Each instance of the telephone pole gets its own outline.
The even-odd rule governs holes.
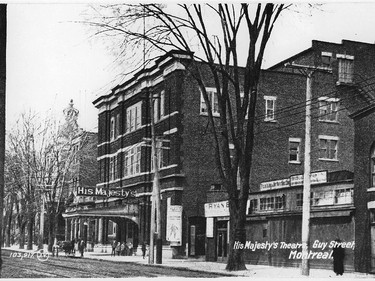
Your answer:
[[[312,90],[312,83],[313,75],[315,71],[332,72],[331,68],[300,65],[292,63],[288,63],[284,66],[297,69],[307,78],[306,85],[306,102],[305,125],[305,142],[304,165],[303,188],[303,198],[302,221],[302,252],[302,258],[301,271],[302,275],[309,276],[310,268],[308,256],[310,245],[309,246],[310,230],[310,198],[311,182],[310,178],[311,172],[311,112]]]
[[[160,188],[159,162],[158,154],[160,149],[160,140],[157,139],[155,133],[154,107],[154,98],[151,92],[151,104],[150,108],[151,128],[151,136],[152,156],[154,171],[153,186],[152,193],[151,216],[150,239],[150,248],[149,263],[153,264],[154,262],[155,229],[157,234],[156,243],[156,264],[162,264],[162,239],[161,222],[162,224],[161,215]],[[156,222],[154,221],[156,217]]]

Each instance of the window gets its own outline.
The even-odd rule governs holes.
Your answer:
[[[114,140],[115,136],[115,119],[113,116],[110,121],[110,140]]]
[[[213,116],[219,116],[219,110],[218,97],[215,88],[206,88],[206,90],[211,108],[212,108],[212,112]],[[204,99],[203,94],[202,92],[201,95],[201,100],[200,113],[206,115],[208,114],[208,108]]]
[[[113,137],[117,138],[120,134],[120,114],[118,114],[116,115],[115,124],[115,136]]]
[[[330,190],[328,191],[312,192],[311,197],[311,205],[313,206],[332,205],[334,204],[334,195],[332,190]]]
[[[123,164],[124,170],[124,177],[129,176],[136,175],[140,173],[140,169],[141,151],[141,145],[138,144],[129,148],[127,148],[124,152],[124,166]]]
[[[339,99],[335,98],[330,98],[322,97],[320,98],[319,99],[319,120],[322,121],[333,121],[333,122],[338,120],[338,115]]]
[[[338,137],[326,136],[319,136],[319,149],[320,153],[319,158],[321,160],[337,160],[338,141],[339,139]]]
[[[140,128],[141,126],[141,102],[138,102],[138,103],[134,105],[127,108],[126,111],[126,133],[134,131]]]
[[[303,205],[303,193],[297,193],[296,196],[296,206],[297,208],[301,208]]]
[[[249,202],[248,209],[248,214],[252,214],[256,212],[257,212],[258,208],[258,199],[251,199],[251,200],[247,202]]]
[[[335,191],[335,203],[338,204],[351,204],[353,201],[353,190],[352,188],[348,188],[346,189],[339,189]]]
[[[338,82],[341,83],[353,83],[354,65],[354,56],[347,55],[337,54],[338,64]]]
[[[165,92],[163,91],[158,94],[154,95],[153,106],[154,122],[156,122],[160,120],[161,118],[165,116]]]
[[[275,113],[276,97],[274,96],[264,96],[265,102],[265,121],[274,121],[275,119]]]
[[[370,159],[371,165],[371,187],[375,187],[375,145],[372,149],[371,156],[371,161]]]
[[[166,115],[165,108],[165,91],[162,91],[160,94],[160,118],[164,117]]]
[[[169,165],[169,158],[170,142],[165,140],[164,142],[156,142],[157,149],[158,165],[159,168],[165,167]],[[151,169],[153,172],[154,168],[154,162],[152,154],[151,156]]]
[[[277,210],[281,210],[285,208],[285,195],[281,195],[283,196],[276,196],[275,199],[275,209]]]
[[[321,53],[322,65],[326,67],[331,67],[332,55],[332,53],[330,52],[323,52]]]
[[[281,210],[285,208],[286,200],[285,194],[284,194],[280,196],[270,197],[260,198],[259,210],[262,211],[272,211]],[[250,200],[249,212],[257,210],[257,201],[252,203]]]
[[[115,174],[116,168],[116,157],[111,157],[110,160],[109,176],[109,180],[112,181],[115,179],[116,172]]]
[[[300,164],[300,147],[301,139],[299,138],[289,138],[289,163],[293,163]]]

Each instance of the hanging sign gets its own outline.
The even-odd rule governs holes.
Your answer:
[[[108,197],[113,197],[126,198],[135,197],[135,191],[129,190],[124,188],[120,189],[108,189],[101,187],[77,187],[77,196],[94,196],[99,197],[97,196]]]
[[[182,206],[178,205],[169,205],[167,211],[167,223],[166,227],[167,231],[166,236],[166,240],[169,241],[171,246],[181,246],[182,242]]]
[[[206,220],[206,237],[209,238],[213,238],[214,236],[214,218],[212,217],[207,217]]]
[[[229,216],[229,201],[227,200],[225,201],[216,202],[210,203],[205,203],[204,207],[205,209],[205,217],[220,217]]]

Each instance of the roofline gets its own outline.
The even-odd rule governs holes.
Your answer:
[[[110,90],[112,92],[106,95],[103,95],[94,100],[92,103],[96,106],[99,104],[102,99],[107,99],[114,95],[118,89],[123,88],[130,84],[136,80],[143,77],[139,77],[143,74],[149,74],[162,65],[174,59],[183,58],[187,59],[188,58],[193,58],[193,52],[188,52],[180,50],[171,50],[160,56],[154,59],[154,64],[151,66],[147,68],[142,69],[134,73],[131,77],[121,84],[119,84]]]
[[[273,71],[275,67],[276,68],[282,66],[284,66],[285,63],[290,61],[297,57],[307,53],[313,50],[312,46],[311,48],[310,46],[309,48],[302,51],[292,56],[287,58],[280,62],[266,69],[269,70]]]

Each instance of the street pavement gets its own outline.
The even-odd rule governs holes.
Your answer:
[[[279,279],[282,278],[302,278],[317,279],[336,278],[352,280],[355,279],[374,279],[375,275],[355,272],[345,272],[343,276],[336,276],[332,270],[322,269],[310,269],[310,273],[309,276],[305,276],[301,275],[301,271],[299,268],[291,267],[277,267],[261,265],[253,265],[247,264],[246,266],[247,270],[239,271],[232,271],[230,272],[225,269],[226,264],[222,262],[207,262],[202,259],[187,258],[185,259],[178,259],[166,258],[163,256],[162,264],[154,264],[150,266],[182,268],[196,271],[211,272],[226,274],[229,276],[238,277],[248,277],[264,279],[275,278]],[[148,256],[143,259],[141,255],[129,256],[111,256],[110,253],[84,252],[84,258],[121,262],[127,262],[148,265]],[[18,249],[18,246],[13,246],[9,248],[3,248],[7,249],[19,251],[28,251]],[[66,255],[63,253],[59,253],[59,255]]]

